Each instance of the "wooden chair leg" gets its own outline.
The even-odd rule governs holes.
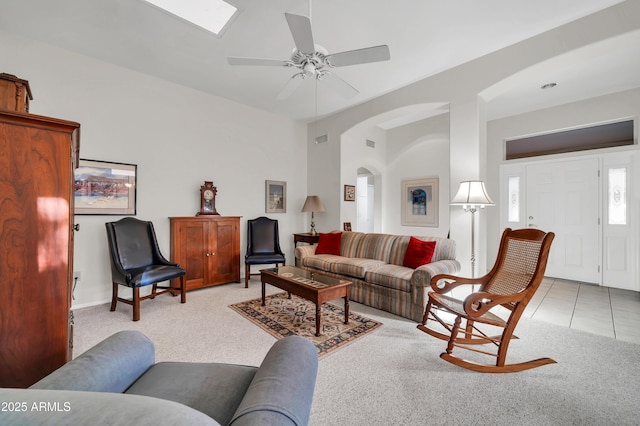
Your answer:
[[[450,355],[452,352],[454,348],[455,344],[455,340],[457,337],[460,327],[461,322],[461,318],[460,316],[456,316],[449,341],[447,346],[446,353]]]
[[[111,304],[110,311],[115,311],[116,309],[118,294],[118,284],[114,282],[113,285],[112,296],[112,300]]]
[[[139,321],[140,319],[140,289],[139,287],[135,287],[134,289],[133,287],[133,321]]]
[[[156,294],[157,294],[157,283],[154,283],[152,286],[151,299],[154,299]]]
[[[248,284],[250,277],[250,265],[245,264],[245,288],[248,288]]]
[[[181,287],[181,303],[186,303],[186,280],[184,275],[180,277]]]
[[[421,323],[423,326],[427,324],[429,314],[431,310],[431,300],[430,298],[427,304],[423,318]]]

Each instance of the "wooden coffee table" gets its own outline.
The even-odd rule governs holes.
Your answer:
[[[321,322],[321,307],[323,303],[340,297],[344,297],[345,324],[349,324],[349,302],[351,286],[351,282],[330,277],[324,274],[308,271],[297,267],[289,266],[284,266],[276,268],[261,270],[262,292],[262,306],[265,306],[265,288],[266,284],[270,284],[288,292],[290,297],[292,293],[316,304],[316,336],[320,336]]]

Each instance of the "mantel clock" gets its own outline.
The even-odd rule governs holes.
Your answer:
[[[215,204],[215,198],[217,193],[217,189],[211,181],[205,181],[203,185],[200,187],[201,201],[201,206],[200,210],[196,215],[219,215],[216,209]]]

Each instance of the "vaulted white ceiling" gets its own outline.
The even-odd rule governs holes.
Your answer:
[[[455,0],[316,0],[311,3],[306,0],[227,0],[241,11],[220,38],[141,0],[0,0],[0,30],[12,32],[72,51],[298,120],[311,120],[353,106],[616,4],[621,0]],[[640,87],[640,33],[604,42],[544,63],[513,78],[505,92],[491,101],[488,110],[490,118],[494,118],[598,95]],[[315,42],[333,53],[383,44],[390,46],[390,61],[336,68],[334,72],[361,92],[353,98],[345,99],[318,82],[316,111],[314,79],[307,79],[289,99],[278,102],[275,98],[295,71],[284,67],[233,67],[226,62],[229,56],[287,59],[295,46],[284,16],[285,12],[310,16]],[[572,81],[571,85],[540,98],[541,81]]]

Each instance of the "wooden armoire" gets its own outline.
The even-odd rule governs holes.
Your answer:
[[[28,387],[72,358],[72,346],[71,299],[73,267],[74,169],[79,149],[79,124],[72,122],[20,112],[0,111],[0,283],[2,290],[0,301],[0,387]]]

